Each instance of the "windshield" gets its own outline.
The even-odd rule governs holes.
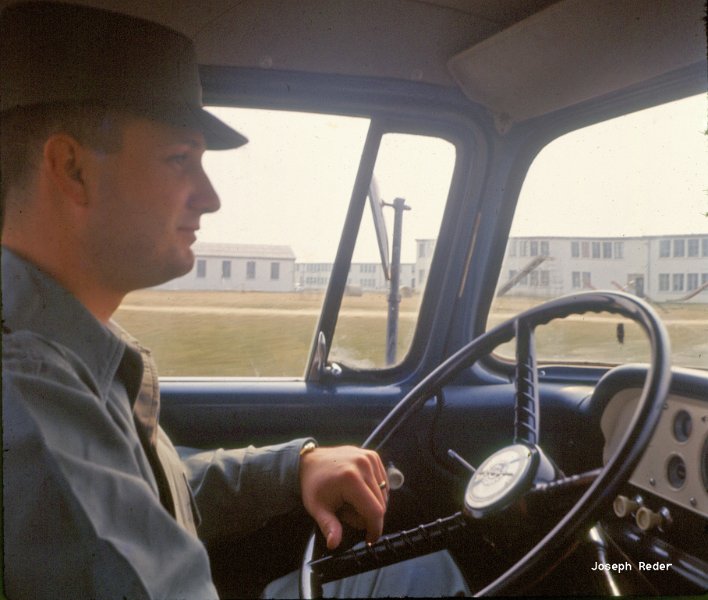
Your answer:
[[[564,294],[593,289],[622,290],[643,298],[654,307],[670,331],[673,365],[708,369],[708,154],[705,95],[701,95],[626,115],[562,136],[543,149],[532,164],[522,189],[488,323],[489,327],[520,310]],[[648,359],[648,348],[637,328],[613,315],[583,315],[539,329],[538,359],[548,361],[578,361],[608,364]],[[514,349],[510,345],[499,350],[503,356],[511,356]]]

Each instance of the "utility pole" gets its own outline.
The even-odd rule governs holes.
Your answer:
[[[390,206],[394,208],[394,225],[392,245],[390,289],[388,300],[388,311],[386,353],[386,362],[388,366],[395,363],[396,359],[398,328],[400,296],[400,276],[403,212],[412,209],[405,204],[405,198],[396,198],[393,203],[381,203],[385,206]]]

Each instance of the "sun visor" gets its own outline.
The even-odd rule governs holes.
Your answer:
[[[465,94],[472,100],[493,111],[499,130],[506,130],[514,124],[615,91],[706,59],[705,10],[704,0],[565,0],[551,6],[487,39],[450,59],[447,66]]]

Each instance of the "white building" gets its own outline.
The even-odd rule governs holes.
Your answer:
[[[358,289],[365,292],[380,291],[388,291],[389,283],[384,274],[383,269],[380,263],[352,263],[346,284],[353,289]],[[295,268],[296,272],[295,279],[297,288],[304,290],[324,290],[328,285],[333,265],[329,263],[298,263]],[[400,287],[416,290],[415,269],[414,264],[400,264]]]
[[[157,289],[182,290],[222,290],[245,291],[290,292],[294,290],[295,256],[290,246],[210,243],[197,243],[192,247],[196,258],[192,272],[162,285]]]
[[[420,289],[424,289],[430,270],[431,263],[436,243],[436,239],[416,239],[416,256],[415,271]]]
[[[708,235],[690,235],[598,238],[562,237],[513,237],[509,239],[497,294],[552,297],[584,289],[622,289],[658,302],[676,301],[697,302],[708,302],[708,288],[700,289],[708,284]]]

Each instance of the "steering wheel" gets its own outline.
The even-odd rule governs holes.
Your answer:
[[[658,422],[670,382],[670,349],[667,332],[653,309],[644,301],[625,293],[592,291],[566,296],[529,309],[495,327],[469,343],[443,362],[407,394],[373,431],[363,446],[380,450],[397,430],[430,398],[478,359],[489,354],[500,344],[516,338],[515,406],[514,443],[489,456],[474,473],[467,487],[461,512],[411,530],[387,535],[373,545],[357,547],[321,558],[322,549],[312,535],[305,551],[300,576],[301,595],[306,598],[320,596],[323,583],[441,549],[472,520],[482,520],[499,514],[531,495],[553,493],[569,487],[586,486],[586,490],[572,507],[538,543],[510,568],[475,594],[481,596],[513,593],[536,576],[542,559],[559,555],[573,539],[579,529],[594,521],[634,470]],[[617,450],[600,470],[564,478],[539,446],[539,398],[534,340],[535,328],[556,319],[588,312],[606,312],[622,315],[638,323],[648,336],[650,347],[650,364],[633,419]]]

